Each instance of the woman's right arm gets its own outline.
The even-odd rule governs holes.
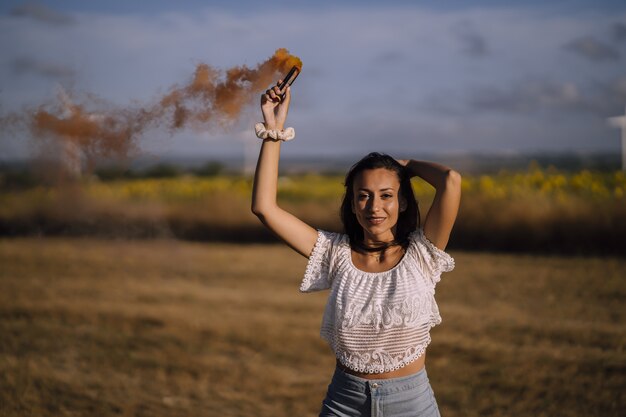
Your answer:
[[[309,257],[317,240],[317,230],[313,228],[295,216],[279,207],[277,203],[277,193],[278,169],[280,154],[281,141],[269,139],[265,139],[262,144],[255,173],[252,197],[252,211],[261,221],[267,227],[292,248],[305,257]],[[284,101],[280,96],[281,92],[276,85],[261,97],[261,106],[266,128],[283,130],[291,98],[290,88],[287,87]]]

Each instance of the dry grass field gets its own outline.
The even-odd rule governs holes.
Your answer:
[[[316,416],[334,365],[333,356],[318,335],[326,293],[300,294],[298,288],[306,260],[280,245],[205,244],[167,240],[144,241],[42,238],[0,239],[0,416]],[[434,329],[426,361],[429,374],[443,417],[504,416],[622,416],[626,406],[626,260],[613,258],[540,257],[481,253],[451,252],[457,263],[456,270],[445,275],[436,290],[444,323]]]

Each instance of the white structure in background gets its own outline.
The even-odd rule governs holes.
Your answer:
[[[61,135],[58,139],[58,155],[56,155],[63,171],[70,176],[74,178],[78,178],[82,177],[84,168],[86,163],[86,156],[80,145],[74,137]],[[58,85],[58,95],[63,111],[60,118],[69,119],[77,112],[77,107],[73,102],[63,87]],[[105,117],[96,113],[88,115],[88,119],[94,121],[101,121]]]
[[[625,111],[625,115],[608,118],[607,120],[610,126],[614,127],[621,128],[621,142],[622,164],[622,170],[626,171],[626,109]]]

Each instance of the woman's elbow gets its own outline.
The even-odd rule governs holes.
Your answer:
[[[270,204],[265,203],[253,202],[251,206],[251,211],[261,222],[265,223],[265,219],[270,215],[271,217],[274,206]]]
[[[254,215],[260,219],[264,216],[264,211],[262,206],[254,202],[253,202],[251,206],[251,211]]]
[[[461,184],[462,178],[460,173],[454,170],[451,169],[447,171],[446,180],[446,184],[447,186],[451,186],[456,188],[460,188]]]
[[[460,194],[461,189],[461,185],[462,179],[461,174],[456,171],[450,169],[446,171],[445,178],[443,184],[442,190],[446,190],[448,192],[459,192]]]

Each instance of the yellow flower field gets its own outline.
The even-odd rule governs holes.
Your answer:
[[[8,235],[37,234],[104,234],[116,236],[158,236],[163,234],[185,238],[208,240],[265,240],[269,238],[249,211],[252,178],[236,176],[197,177],[188,175],[175,178],[114,180],[105,182],[92,179],[57,188],[41,186],[19,190],[0,189],[0,234]],[[463,176],[463,201],[451,244],[470,249],[540,250],[567,251],[624,252],[621,244],[626,236],[626,175],[623,171],[607,172],[584,171],[567,173],[531,165],[528,170],[521,172],[502,172],[496,175]],[[342,177],[311,174],[279,177],[279,203],[316,227],[339,229],[338,208],[344,191]],[[419,179],[413,179],[414,190],[424,217],[434,192],[431,186]],[[563,241],[575,235],[582,243],[578,245]],[[232,230],[237,230],[237,239],[230,237]]]

